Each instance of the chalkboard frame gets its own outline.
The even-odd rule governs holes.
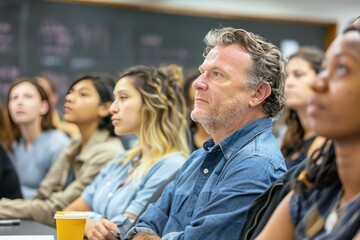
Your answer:
[[[304,24],[322,26],[326,28],[326,39],[323,46],[325,50],[336,37],[337,33],[337,25],[336,21],[314,19],[295,17],[285,17],[263,16],[247,15],[242,13],[240,14],[217,12],[209,10],[187,9],[176,7],[172,7],[153,2],[149,3],[141,3],[121,2],[109,1],[105,2],[100,0],[44,0],[47,1],[69,3],[83,4],[104,6],[124,8],[129,9],[140,11],[144,11],[156,13],[161,13],[181,15],[188,16],[198,16],[212,18],[220,18],[227,19],[244,20],[279,23],[284,22],[295,24]]]

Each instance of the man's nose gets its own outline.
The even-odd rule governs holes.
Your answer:
[[[207,84],[205,79],[206,77],[205,73],[202,73],[193,83],[192,85],[193,89],[198,90],[206,90],[207,88]]]

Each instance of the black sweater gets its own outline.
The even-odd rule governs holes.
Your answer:
[[[0,198],[7,198],[11,199],[22,198],[22,195],[19,180],[16,171],[9,158],[4,148],[0,145]]]

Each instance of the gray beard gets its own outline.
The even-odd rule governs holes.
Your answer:
[[[199,122],[203,126],[207,133],[211,134],[214,130],[226,128],[230,128],[242,117],[246,114],[248,107],[243,105],[244,99],[242,96],[237,97],[239,98],[233,99],[227,103],[222,104],[222,106],[207,114],[203,114],[200,116],[198,116],[191,114],[191,118],[196,122]]]

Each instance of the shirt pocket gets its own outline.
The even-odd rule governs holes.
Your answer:
[[[179,214],[180,210],[182,209],[184,204],[186,203],[184,202],[188,199],[188,195],[183,195],[177,194],[174,196],[174,200],[173,203],[175,203],[171,206],[173,206],[171,210],[171,215],[174,215]]]

